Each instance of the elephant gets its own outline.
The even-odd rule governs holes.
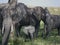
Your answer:
[[[36,23],[35,28],[36,37],[38,37],[38,33],[40,29],[39,30],[40,25],[40,21],[41,21],[43,16],[45,15],[45,11],[43,7],[37,6],[33,8],[29,8],[28,11],[30,14],[31,16],[32,14],[32,19],[33,17]]]
[[[21,27],[25,25],[30,25],[31,18],[30,20],[30,17],[32,17],[27,14],[28,13],[27,10],[27,6],[26,5],[22,3],[18,3],[16,6],[17,11],[18,15],[14,16],[16,15],[12,15],[12,20],[17,22],[17,21],[19,22],[15,24],[16,26],[16,35],[18,36],[20,32]],[[21,21],[20,19],[21,17]],[[33,19],[32,18],[32,20],[33,20]]]
[[[8,5],[8,3],[4,3],[0,4],[0,39],[2,39],[2,26],[3,22],[2,24],[3,20],[2,11],[4,7]],[[0,40],[0,45],[2,45],[2,40]]]
[[[49,34],[52,27],[52,24],[51,15],[46,6],[44,10],[45,15],[42,16],[42,20],[44,23],[44,31],[43,31],[41,36],[44,38],[48,37],[49,35],[47,34]],[[48,27],[49,27],[49,28],[48,29]]]
[[[31,25],[27,26],[23,26],[23,31],[26,36],[25,37],[25,38],[29,37],[32,41],[34,38],[35,27]]]
[[[57,29],[58,30],[58,34],[60,37],[60,15],[51,15],[52,23],[52,29]]]
[[[42,18],[44,23],[44,26],[46,26],[44,27],[44,32],[43,33],[45,32],[46,34],[45,34],[45,37],[43,36],[45,38],[49,36],[50,32],[52,29],[58,29],[58,35],[60,35],[60,15],[52,15],[52,14],[51,15],[47,8],[45,8],[45,16],[44,16],[45,18]],[[44,34],[43,34],[44,35]]]
[[[21,20],[21,19],[25,18],[26,14],[26,11],[24,6],[20,3],[20,5],[18,4],[17,3],[16,7],[13,7],[8,4],[7,6],[3,8],[2,12],[3,20],[2,32],[3,34],[2,41],[2,45],[7,45],[10,33],[10,32],[13,28],[14,30],[18,27],[16,26],[21,24],[19,24]],[[8,27],[8,28],[7,29],[7,27]],[[11,28],[12,28],[12,29],[11,30]],[[7,32],[8,32],[8,33],[7,34]]]
[[[35,30],[36,36],[37,37],[40,24],[42,14],[43,16],[44,14],[44,9],[41,7],[35,7],[33,8],[29,8],[25,9],[27,10],[27,16],[26,14],[25,18],[22,19],[20,23],[22,25],[17,26],[17,29],[20,30],[15,32],[19,33],[22,26],[27,25],[34,25],[35,26]],[[19,34],[18,33],[18,35],[19,35]]]
[[[1,6],[0,6],[0,20],[1,22],[0,22],[0,25],[1,26],[0,29],[2,30],[0,32],[2,33],[2,44],[1,45],[7,45],[8,42],[9,36],[10,35],[10,31],[13,30],[13,21],[12,21],[12,18],[11,15],[15,14],[15,11],[14,12],[12,12],[12,8],[16,8],[14,7],[17,4],[13,3],[14,1],[16,1],[16,0],[14,0],[14,1],[13,0],[9,0],[8,3],[5,4],[1,4]],[[12,1],[13,1],[13,2]],[[10,2],[10,3],[9,3]],[[11,2],[12,2],[12,3]],[[10,4],[11,3],[11,4]]]
[[[30,8],[27,7],[26,9],[27,11],[27,15],[25,17],[27,18],[23,18],[20,23],[21,25],[18,26],[20,27],[16,29],[20,30],[15,32],[19,33],[22,26],[27,25],[31,25],[35,26],[35,29],[36,37],[38,37],[38,32],[40,24],[41,18],[41,17],[44,13],[44,9],[42,7],[38,7]]]
[[[58,35],[60,35],[60,15],[51,15],[51,27],[50,31],[53,29],[57,29],[58,31]],[[49,28],[48,26],[47,28]],[[50,24],[50,23],[49,22],[49,24]]]
[[[2,38],[2,45],[7,45],[10,33],[11,30],[13,30],[13,26],[12,19],[11,17],[9,8],[3,8],[2,13],[3,20],[2,24],[3,22],[2,27],[2,35],[3,33]]]

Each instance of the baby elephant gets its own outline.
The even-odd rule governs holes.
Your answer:
[[[24,26],[23,31],[26,35],[26,39],[27,37],[27,36],[31,39],[35,38],[33,36],[35,31],[35,27],[30,25],[28,26]]]

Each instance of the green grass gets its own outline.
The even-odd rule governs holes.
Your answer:
[[[31,44],[36,45],[56,45],[54,44],[59,45],[60,45],[60,37],[58,36],[55,37],[53,36],[48,37],[50,38],[44,39],[41,37],[37,37],[39,38],[32,40],[34,41],[30,41],[30,40],[26,42],[25,43],[24,38],[18,37],[20,38],[16,38],[18,39],[15,41],[14,40],[14,45],[33,45]]]

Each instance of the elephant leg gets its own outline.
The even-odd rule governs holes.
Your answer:
[[[34,37],[33,38],[33,33],[30,33],[31,39],[32,41]]]
[[[58,34],[60,37],[60,28],[58,28]]]
[[[38,37],[39,27],[41,25],[37,24],[35,27],[36,39]]]
[[[44,38],[45,33],[46,35],[46,30],[47,26],[48,25],[44,24],[44,29],[41,36]]]
[[[45,38],[50,36],[50,32],[52,28],[50,27],[52,26],[47,26],[46,29],[46,33]]]
[[[20,26],[16,25],[16,33],[15,33],[18,38],[20,35],[20,31],[22,26]]]

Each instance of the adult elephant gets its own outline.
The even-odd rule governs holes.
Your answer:
[[[52,24],[52,29],[57,29],[58,30],[58,34],[60,37],[60,15],[51,15],[52,22],[53,26]]]
[[[18,24],[18,26],[21,24],[19,24],[24,17],[25,19],[27,14],[26,11],[26,7],[22,5],[24,4],[22,3],[17,4],[15,7],[13,7],[9,5],[3,8],[5,9],[2,10],[3,22],[3,26],[2,31],[3,35],[2,40],[2,45],[7,45],[10,33],[11,28],[15,27],[16,30]]]
[[[17,26],[17,29],[20,30],[15,32],[19,33],[16,35],[20,35],[19,34],[21,27],[27,25],[31,25],[35,26],[35,29],[36,37],[38,37],[38,32],[39,28],[42,15],[44,15],[44,9],[41,7],[35,7],[33,8],[26,8],[27,12],[27,16],[26,14],[25,18],[22,19],[19,26]]]
[[[2,39],[2,45],[7,45],[8,40],[10,33],[10,32],[13,28],[13,26],[12,19],[10,13],[11,15],[10,10],[9,8],[3,8],[2,13],[3,20],[2,33],[3,34]]]
[[[60,15],[51,15],[47,8],[45,8],[45,17],[44,15],[45,18],[42,17],[43,21],[45,25],[44,24],[45,28],[43,33],[45,32],[46,33],[44,38],[44,34],[43,35],[44,39],[45,38],[49,36],[50,35],[50,31],[53,29],[56,29],[57,27],[58,31],[58,35],[60,35]]]
[[[45,10],[41,7],[38,6],[33,8],[28,9],[28,11],[30,14],[31,16],[32,14],[32,17],[35,21],[35,29],[36,37],[38,37],[39,28],[40,26],[40,22],[42,18],[43,15],[44,17],[45,13],[44,14]]]
[[[0,45],[2,45],[2,24],[3,20],[2,11],[4,7],[8,5],[8,3],[4,3],[0,4]]]
[[[44,30],[42,34],[42,37],[45,38],[45,36],[47,37],[48,34],[50,32],[52,24],[51,23],[53,22],[51,21],[51,15],[50,15],[50,12],[48,11],[47,7],[45,8],[44,13],[46,14],[42,16],[42,20],[44,22]],[[44,36],[44,34],[46,35]],[[48,27],[50,27],[48,28]],[[46,31],[47,30],[47,31]],[[46,33],[46,34],[45,34]]]
[[[18,3],[17,7],[16,5],[17,10],[19,17],[18,15],[19,21],[21,17],[22,18],[21,21],[20,21],[14,25],[16,25],[16,35],[19,36],[21,27],[23,26],[30,25],[34,25],[36,24],[31,24],[35,22],[32,18],[30,14],[30,12],[29,14],[27,10],[28,8],[25,4],[21,3]],[[13,18],[13,20],[14,20],[18,20],[16,18],[18,17],[16,15],[15,18],[16,19]],[[21,14],[20,15],[19,11],[22,10]],[[14,17],[14,16],[11,16],[13,17]],[[31,21],[32,21],[32,22],[31,23]]]
[[[0,37],[2,34],[2,20],[3,22],[2,14],[1,13],[3,9],[7,4],[8,3],[4,4],[0,4]]]

